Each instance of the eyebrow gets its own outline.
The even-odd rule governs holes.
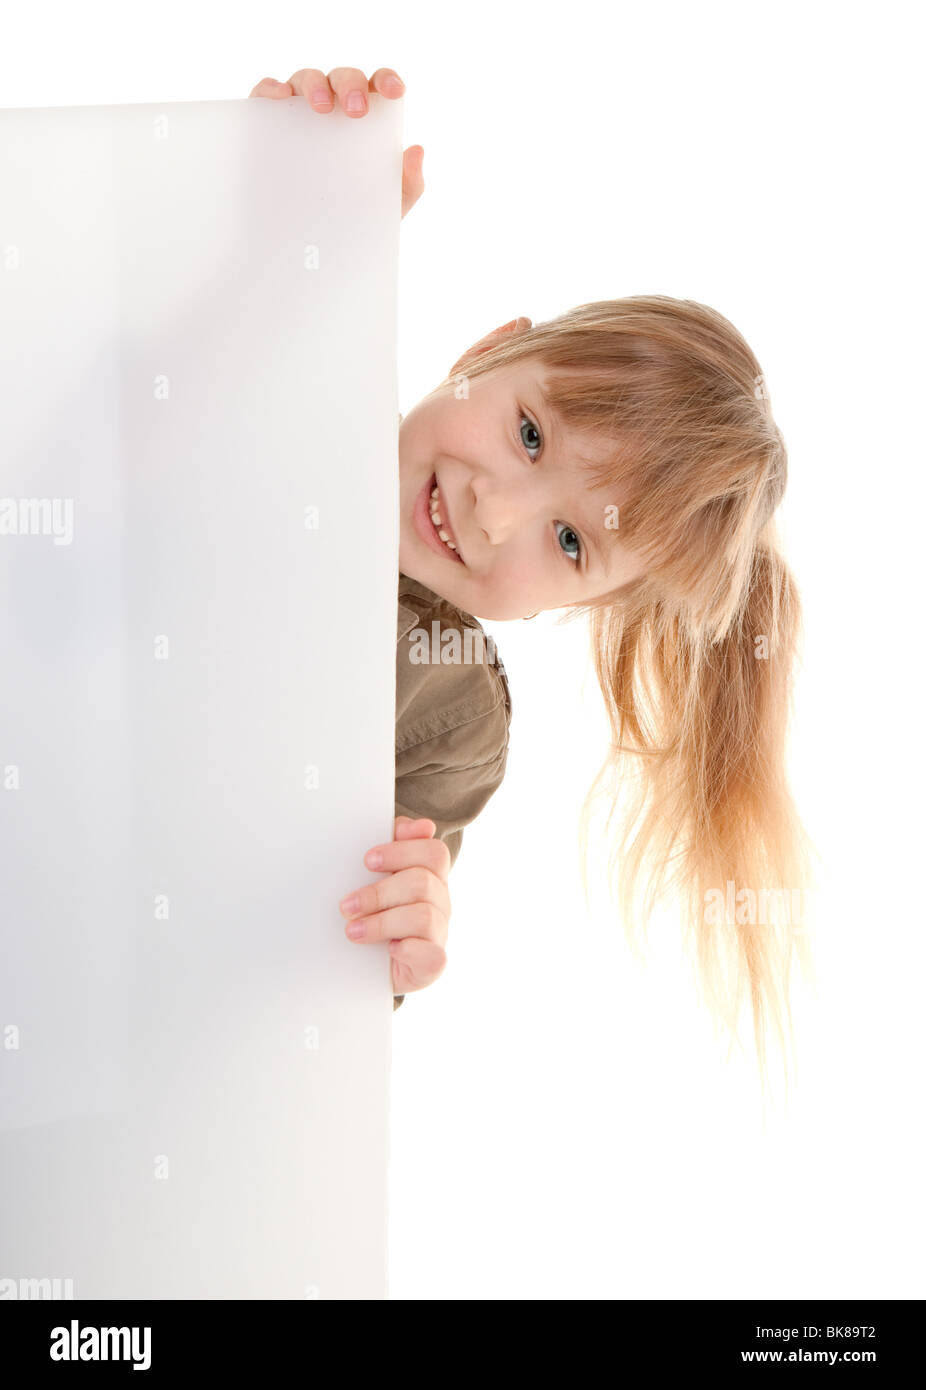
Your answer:
[[[560,446],[560,430],[556,412],[540,380],[536,378],[533,384],[543,406],[543,422],[546,436],[558,450]],[[582,529],[587,533],[589,550],[595,555],[600,569],[606,574],[608,569],[599,527],[589,526]]]

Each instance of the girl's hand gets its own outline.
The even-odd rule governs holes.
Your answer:
[[[319,70],[303,69],[294,73],[287,83],[271,78],[262,79],[251,92],[250,96],[277,99],[300,95],[308,100],[313,109],[323,114],[333,111],[337,97],[347,115],[360,118],[368,111],[367,91],[375,91],[388,98],[395,99],[405,94],[404,84],[392,69],[379,68],[368,80],[359,69],[340,67],[332,70],[327,76]],[[423,148],[419,145],[407,148],[403,153],[402,218],[421,196],[425,186],[422,174]]]
[[[433,839],[437,828],[432,820],[414,820],[401,815],[395,819],[395,841],[374,847],[365,856],[366,867],[382,871],[386,876],[378,882],[359,888],[340,903],[341,912],[350,919],[345,929],[348,936],[363,943],[389,941],[394,996],[419,990],[436,981],[446,966],[446,946],[451,909],[447,883],[450,869],[451,853],[442,841]]]

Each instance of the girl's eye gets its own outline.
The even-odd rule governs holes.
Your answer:
[[[521,413],[519,416],[519,422],[521,426],[520,435],[522,442],[525,446],[532,460],[536,455],[530,454],[530,449],[535,448],[539,450],[542,445],[542,439],[538,428],[530,418]],[[528,445],[524,437],[524,425],[537,436],[539,443],[532,445]]]
[[[575,531],[565,524],[560,522],[553,523],[557,528],[562,527],[562,531],[557,531],[557,541],[564,553],[577,563],[581,555],[581,542]],[[575,544],[576,550],[563,549],[563,537],[567,537],[566,544],[570,546]]]
[[[520,438],[532,460],[536,457],[530,453],[531,448],[542,448],[542,437],[538,427],[529,416],[525,415],[519,405],[518,410],[518,420],[520,427]],[[580,561],[582,552],[580,539],[574,530],[564,523],[556,522],[554,526],[563,528],[563,533],[557,532],[557,541],[563,553],[576,564]],[[525,438],[525,427],[539,438],[540,444],[528,444]],[[562,548],[562,535],[567,536],[567,546],[576,546],[575,550]]]

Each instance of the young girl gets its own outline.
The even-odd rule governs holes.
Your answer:
[[[749,998],[760,1064],[770,1025],[783,1043],[792,955],[808,959],[794,904],[809,881],[809,847],[785,778],[785,737],[800,616],[798,592],[778,549],[773,517],[786,487],[786,452],[755,357],[736,329],[715,310],[691,301],[650,295],[584,304],[543,325],[515,319],[467,350],[444,381],[401,422],[396,839],[367,853],[364,864],[387,875],[342,901],[349,936],[365,942],[389,940],[396,996],[432,983],[444,968],[450,906],[447,885],[464,826],[478,814],[504,776],[511,703],[503,668],[495,660],[416,663],[409,638],[483,632],[473,614],[502,621],[554,608],[589,617],[594,663],[614,735],[608,757],[589,796],[604,789],[612,811],[629,794],[613,856],[621,863],[620,902],[627,932],[644,923],[661,893],[679,892],[707,1001],[735,1038],[741,999]],[[287,84],[265,79],[252,96],[304,96],[316,109],[364,115],[368,89],[390,99],[405,91],[394,71],[297,71]],[[403,155],[403,216],[423,192],[421,146]]]

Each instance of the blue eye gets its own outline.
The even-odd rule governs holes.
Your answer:
[[[542,446],[542,438],[540,444],[534,445],[535,446],[527,445],[524,439],[523,428],[525,424],[540,438],[540,433],[538,427],[526,416],[520,413],[519,420],[522,427],[520,433],[521,439],[529,453],[532,446],[538,449]],[[529,457],[535,457],[533,454]]]
[[[520,427],[519,432],[521,441],[532,461],[536,456],[529,451],[534,447],[539,451],[542,446],[542,437],[538,426],[524,412],[518,405],[518,422]],[[564,523],[555,521],[556,528],[563,527],[563,532],[557,532],[557,541],[563,554],[572,560],[574,564],[578,564],[581,558],[582,551],[581,542],[576,532]],[[541,443],[528,445],[524,437],[524,426],[536,435]],[[570,538],[568,545],[575,545],[575,551],[562,548],[561,539],[563,533]]]
[[[563,553],[578,563],[581,553],[581,543],[575,531],[563,523],[557,522],[553,524],[558,528],[563,527],[562,532],[557,532],[557,540],[562,550],[562,541],[563,535],[571,539],[567,544],[574,544],[577,548],[575,552],[569,550],[563,549]]]

